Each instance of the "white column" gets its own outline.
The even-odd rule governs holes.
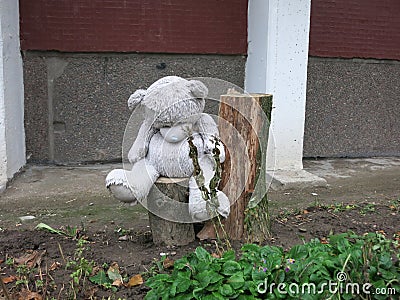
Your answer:
[[[24,114],[23,100],[24,100],[22,61],[20,53],[19,32],[19,1],[11,0],[0,0],[0,191],[4,188],[7,181],[26,163],[25,153]]]
[[[267,153],[267,169],[276,171],[276,175],[281,171],[285,171],[296,180],[306,173],[296,172],[303,169],[302,161],[306,96],[307,71],[311,0],[249,0],[248,23],[248,57],[246,67],[245,90],[250,93],[269,93],[273,95],[273,107],[270,130],[270,136]]]

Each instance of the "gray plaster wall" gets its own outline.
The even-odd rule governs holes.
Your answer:
[[[246,56],[147,54],[74,54],[46,52],[23,52],[24,73],[26,145],[28,158],[33,162],[74,163],[97,161],[111,161],[121,159],[122,143],[125,127],[130,116],[126,103],[130,94],[139,88],[145,88],[161,77],[169,75],[178,75],[184,77],[207,77],[220,78],[243,88]],[[347,157],[400,156],[400,62],[390,61],[316,58],[310,58],[308,68],[307,95],[304,146],[304,157]]]
[[[28,51],[23,53],[25,94],[25,121],[27,154],[32,162],[73,163],[96,161],[109,161],[121,159],[122,141],[126,124],[130,116],[130,112],[127,107],[127,99],[137,88],[146,88],[154,81],[164,76],[175,75],[186,77],[212,77],[225,80],[243,88],[246,57],[241,55],[196,55],[140,54],[76,54]]]
[[[351,59],[309,58],[308,70],[307,95],[304,144],[304,157],[359,157],[382,156],[400,156],[400,62],[394,61],[386,61]]]

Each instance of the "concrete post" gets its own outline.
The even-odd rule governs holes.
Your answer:
[[[270,130],[271,130],[267,154],[267,168],[275,171],[273,175],[273,186],[287,188],[305,184],[326,184],[326,182],[315,176],[304,171],[302,163],[305,113],[308,54],[311,0],[249,0],[248,21],[248,58],[246,67],[245,90],[250,93],[267,93],[273,95],[273,106]]]
[[[7,181],[26,163],[25,154],[24,114],[23,99],[23,80],[22,61],[20,52],[19,31],[19,2],[14,0],[0,0],[0,191],[4,189]]]

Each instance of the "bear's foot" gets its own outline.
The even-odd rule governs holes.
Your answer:
[[[137,201],[135,197],[130,189],[122,185],[110,185],[108,188],[115,198],[122,202],[129,203],[132,205],[136,205],[137,203]]]
[[[218,201],[219,205],[213,213],[213,215],[210,215],[207,209],[207,203],[201,196],[199,190],[195,190],[190,193],[189,202],[189,212],[194,222],[198,222],[205,221],[216,216],[215,213],[217,213],[223,217],[223,218],[227,218],[230,212],[230,204],[229,200],[225,194],[221,191],[217,192]]]
[[[110,191],[114,197],[123,202],[130,203],[133,205],[137,204],[137,200],[131,189],[129,188],[125,173],[125,170],[117,169],[112,171],[107,175],[106,180],[106,186]]]

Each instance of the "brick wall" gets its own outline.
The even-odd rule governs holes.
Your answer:
[[[312,0],[311,17],[310,46],[309,54],[313,56],[328,57],[339,57],[350,58],[354,57],[365,58],[390,59],[400,60],[400,0]]]
[[[26,50],[53,50],[75,52],[152,52],[175,53],[202,53],[247,54],[247,0],[106,0],[20,0],[20,15],[21,49]]]

